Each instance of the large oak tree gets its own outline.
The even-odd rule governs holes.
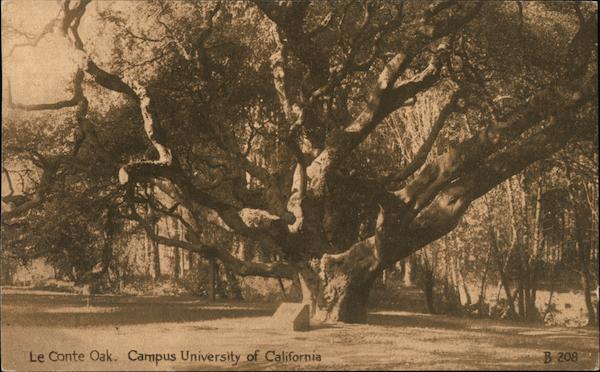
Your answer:
[[[103,140],[120,136],[119,122],[102,138],[95,129],[108,115],[90,116],[100,86],[127,99],[115,108],[124,122],[138,123],[153,151],[123,149],[131,160],[122,163],[117,177],[121,188],[113,213],[138,222],[155,241],[215,258],[234,273],[297,280],[315,318],[324,321],[365,322],[370,288],[382,271],[451,231],[474,200],[538,160],[550,157],[570,142],[595,139],[597,115],[597,20],[595,9],[571,4],[531,4],[472,1],[403,2],[393,1],[353,1],[152,2],[135,4],[136,17],[108,9],[96,12],[96,19],[112,37],[116,47],[112,52],[90,53],[100,35],[80,35],[91,0],[63,0],[58,15],[38,34],[4,52],[6,64],[25,47],[34,49],[50,38],[64,41],[62,54],[75,61],[68,98],[32,103],[15,92],[20,85],[9,76],[3,84],[8,107],[25,111],[74,109],[72,124],[80,130],[70,153],[47,161],[40,153],[28,153],[42,172],[37,190],[2,214],[4,224],[49,201],[47,191],[60,176],[61,165],[83,168],[79,149],[89,145],[105,161],[124,161],[103,150]],[[418,132],[421,137],[411,158],[394,165],[369,160],[370,136],[393,116],[399,130]],[[278,260],[265,263],[240,259],[229,251],[226,242],[207,238],[206,225],[255,242]],[[179,219],[189,232],[184,240],[158,235],[142,205],[158,214]],[[167,205],[146,190],[149,183],[177,201]],[[552,15],[558,15],[563,32],[543,32]],[[473,134],[459,140],[451,137],[457,127],[469,125]],[[21,148],[4,148],[11,153],[28,152]],[[499,107],[508,96],[515,104]],[[530,21],[527,11],[540,19]]]

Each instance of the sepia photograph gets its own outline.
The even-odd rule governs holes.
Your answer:
[[[1,366],[3,371],[428,370],[599,370],[599,242],[598,3],[594,1],[365,0],[0,0],[2,71],[2,166],[0,279]]]

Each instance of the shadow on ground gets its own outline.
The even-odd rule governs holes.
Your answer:
[[[227,318],[270,316],[276,308],[276,304],[219,302],[211,303],[205,300],[200,300],[192,298],[150,297],[100,296],[90,297],[88,306],[88,297],[79,295],[37,295],[33,296],[26,294],[2,294],[2,323],[10,325],[64,327],[101,326],[106,325],[115,326],[156,323],[187,322]]]
[[[395,311],[381,311],[369,314],[368,325],[388,328],[398,328],[397,333],[420,334],[413,340],[432,341],[445,345],[452,344],[458,345],[465,340],[478,347],[472,354],[467,353],[468,347],[438,353],[440,357],[449,361],[463,359],[469,365],[477,365],[482,368],[496,368],[493,364],[488,365],[482,364],[486,358],[479,356],[475,359],[469,361],[464,357],[476,355],[486,348],[495,351],[503,350],[506,354],[507,359],[513,358],[514,365],[505,364],[505,368],[517,368],[530,362],[529,355],[541,355],[546,351],[554,353],[561,352],[578,352],[580,357],[587,356],[587,364],[595,367],[598,360],[598,349],[599,339],[598,328],[581,328],[545,327],[539,324],[521,323],[513,321],[501,321],[486,319],[476,319]],[[543,369],[548,369],[582,367],[572,362],[570,365],[559,364],[543,365]],[[513,350],[518,350],[526,355],[518,356]]]
[[[368,324],[390,327],[408,327],[431,328],[441,328],[450,330],[455,329],[460,329],[464,328],[464,325],[446,318],[441,318],[437,316],[431,316],[427,314],[414,313],[396,312],[396,314],[392,314],[392,312],[386,312],[386,314],[376,313],[369,314],[368,319]]]

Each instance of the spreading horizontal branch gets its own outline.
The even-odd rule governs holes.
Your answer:
[[[137,221],[149,237],[159,244],[181,248],[189,251],[198,253],[205,257],[216,257],[229,269],[238,275],[245,276],[256,276],[291,279],[295,277],[297,269],[291,265],[283,262],[264,263],[256,262],[252,262],[241,260],[232,255],[226,248],[199,243],[194,243],[173,238],[166,237],[155,232],[154,228],[135,212],[134,212],[127,215],[121,215],[125,218]]]
[[[462,172],[476,166],[478,162],[498,150],[506,146],[522,134],[538,125],[545,119],[551,116],[557,117],[576,108],[581,105],[592,95],[594,80],[588,77],[583,80],[563,82],[551,86],[533,95],[523,107],[514,111],[507,120],[499,123],[493,123],[467,140],[450,149],[425,167],[409,184],[395,193],[405,204],[413,206],[416,212],[424,208],[436,195],[440,190],[459,176]]]
[[[408,255],[451,231],[456,225],[472,201],[484,195],[490,190],[505,180],[518,173],[536,161],[547,158],[565,147],[567,143],[575,138],[593,138],[595,123],[591,122],[580,123],[575,118],[576,114],[562,116],[560,121],[553,117],[549,118],[550,123],[536,133],[492,155],[445,187],[437,194],[433,202],[423,209],[416,217],[402,237],[403,242],[397,246],[395,259],[400,259]]]

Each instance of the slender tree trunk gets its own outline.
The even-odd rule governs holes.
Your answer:
[[[520,287],[523,294],[523,298],[522,299],[523,303],[522,308],[523,308],[522,319],[526,320],[530,320],[532,316],[531,300],[531,295],[532,293],[530,285],[532,279],[530,274],[531,274],[529,270],[525,270],[522,274],[521,287]],[[519,305],[521,308],[521,303]]]
[[[188,257],[188,271],[189,273],[193,273],[195,269],[195,263],[196,257],[193,252],[191,252],[191,251],[187,253]]]
[[[569,195],[574,212],[575,226],[576,250],[580,274],[588,316],[588,326],[595,326],[597,323],[591,293],[593,287],[592,278],[589,269],[589,261],[590,253],[585,243],[586,237],[586,229],[592,227],[586,222],[593,219],[593,208],[590,208],[590,215],[584,214],[584,209],[579,200],[584,198],[584,192],[587,199],[586,189],[582,190],[571,183],[569,186]]]
[[[435,268],[433,260],[430,263],[424,251],[423,254],[423,261],[421,265],[422,275],[422,289],[424,293],[426,304],[427,309],[430,314],[435,314],[436,310],[434,300],[434,291],[436,278],[435,275]]]
[[[104,239],[100,265],[100,270],[92,271],[90,276],[92,291],[97,291],[104,280],[108,284],[110,281],[109,271],[113,260],[113,246],[115,237],[116,227],[113,212],[109,209],[104,217],[103,225],[104,233]]]
[[[181,274],[180,267],[181,262],[180,251],[179,247],[175,247],[171,249],[173,254],[171,264],[172,264],[173,276],[175,279],[179,279]],[[177,225],[175,220],[171,218],[166,218],[164,221],[164,226],[166,235],[170,238],[178,238],[179,234],[177,230]]]
[[[224,268],[225,275],[230,293],[231,298],[238,300],[243,300],[243,297],[241,289],[239,285],[238,278],[233,274],[231,270],[227,270],[227,269],[224,265],[223,269]]]
[[[92,281],[96,282],[100,281],[102,278],[109,279],[109,271],[111,264],[113,260],[113,232],[106,233],[106,240],[103,247],[101,263],[101,268],[100,272],[96,273],[92,273]],[[99,283],[93,283],[94,286]]]
[[[462,292],[461,283],[458,277],[458,272],[456,260],[449,253],[449,245],[445,243],[445,266],[450,269],[448,275],[446,275],[446,286],[451,288],[447,288],[446,292],[448,299],[455,296],[454,295],[455,292],[458,296],[458,302],[462,305],[467,303],[466,294]],[[450,302],[451,303],[455,302],[452,299]]]
[[[518,282],[517,291],[518,301],[519,317],[522,321],[527,319],[527,307],[529,303],[529,298],[530,294],[529,289],[529,276],[528,261],[526,257],[524,257],[526,253],[525,248],[521,245],[519,245],[519,250],[518,255],[519,259],[518,270]]]
[[[181,261],[181,253],[179,248],[175,247],[174,250],[174,258],[173,263],[174,277],[175,279],[179,279],[181,275]]]
[[[529,291],[527,306],[527,320],[532,322],[537,320],[539,314],[536,306],[537,288],[537,264],[533,263],[535,264],[531,266],[531,272],[529,276],[528,293]]]
[[[189,257],[189,252],[187,255],[184,250],[180,249],[179,248],[180,256],[180,276],[184,276],[186,272],[186,261]],[[178,237],[179,240],[184,241],[186,240],[185,235],[185,231],[183,223],[178,219],[176,221],[177,225]],[[183,214],[180,207],[179,207],[178,212],[181,214]],[[189,260],[188,262],[188,267],[189,265]]]
[[[544,239],[542,233],[542,221],[541,217],[542,207],[543,180],[540,176],[537,181],[536,198],[533,222],[533,238],[531,244],[531,251],[527,267],[528,269],[528,286],[527,307],[527,319],[530,321],[536,321],[539,314],[536,306],[537,284],[537,276],[539,268],[541,254],[543,250],[543,245]]]
[[[152,245],[153,253],[152,251],[153,264],[154,280],[157,281],[159,280],[161,276],[161,272],[160,255],[159,244],[153,240],[152,241]],[[158,233],[158,225],[155,225],[154,230],[155,228],[155,233]]]
[[[596,325],[596,317],[593,302],[591,296],[591,290],[590,281],[591,283],[589,272],[587,272],[582,274],[582,278],[584,294],[588,315],[588,326],[592,327]]]
[[[544,318],[552,309],[552,301],[555,289],[555,265],[554,263],[550,264],[552,265],[550,271],[550,287],[549,296],[545,311],[544,312]]]
[[[150,277],[153,263],[152,260],[152,254],[154,242],[149,238],[148,234],[144,233],[144,272],[146,276],[146,277]]]
[[[518,285],[517,295],[518,297],[518,308],[519,316],[521,319],[525,319],[526,314],[525,301],[525,297],[524,299],[525,294],[524,285],[523,287],[523,282],[520,278]]]
[[[504,288],[505,292],[505,296],[506,296],[509,309],[509,314],[511,317],[515,317],[517,315],[517,311],[515,307],[515,296],[511,293],[510,286],[508,279],[505,272],[500,273],[502,284]]]
[[[464,293],[465,299],[465,303],[464,301],[463,305],[470,305],[474,302],[472,302],[472,298],[467,285],[466,280],[465,280],[461,270],[460,271],[460,267],[457,267],[457,272],[459,283],[459,284],[462,288],[462,290]],[[483,279],[483,283],[482,285],[486,284],[485,283],[485,279]],[[487,273],[487,271],[484,275],[484,277]]]
[[[287,296],[283,282],[281,278],[279,278],[281,277],[277,278],[279,286],[283,296],[284,300],[287,300]]]
[[[497,238],[495,232],[492,230],[490,230],[490,238],[492,252],[496,264],[500,279],[500,286],[504,288],[506,298],[509,309],[509,316],[512,317],[516,316],[517,314],[515,306],[515,298],[511,292],[510,282],[505,269],[505,264],[502,260],[498,246]],[[509,257],[506,258],[507,262],[510,258],[510,253],[513,249],[512,246],[509,250]],[[498,293],[501,291],[499,289]]]
[[[587,253],[583,247],[583,242],[577,241],[576,244],[579,261],[579,268],[581,279],[584,296],[585,301],[588,315],[588,326],[596,326],[596,316],[592,299],[591,295],[592,289],[592,282],[591,275],[588,268],[587,259]]]
[[[462,275],[460,275],[461,280],[462,284],[463,290],[466,296],[466,305],[470,305],[474,302],[472,302],[472,298],[465,280],[464,279]]]
[[[403,282],[404,286],[409,287],[413,286],[412,279],[412,263],[410,258],[406,258],[405,260],[404,258],[404,269]]]
[[[496,295],[496,303],[498,303],[500,299],[501,292],[503,287],[502,282],[500,279],[497,284]]]
[[[216,297],[216,281],[217,271],[215,258],[211,257],[212,258],[209,258],[209,290],[208,292],[210,301],[215,301]]]
[[[426,271],[424,279],[424,287],[423,289],[426,301],[426,305],[427,309],[430,314],[435,314],[436,312],[434,302],[434,293],[435,279],[433,273],[430,271]]]
[[[479,296],[477,304],[479,309],[479,312],[480,316],[483,315],[484,310],[486,293],[487,279],[489,269],[489,265],[490,255],[491,254],[490,250],[488,250],[485,265],[484,270],[481,281],[480,288]]]

